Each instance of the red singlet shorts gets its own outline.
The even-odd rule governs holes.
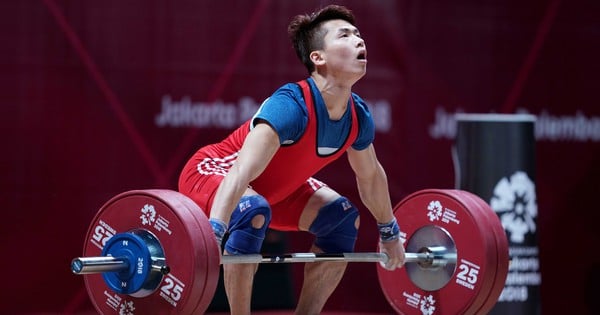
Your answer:
[[[187,162],[182,171],[179,179],[178,186],[179,191],[190,198],[209,216],[215,193],[224,177],[225,172],[214,172],[210,174],[201,174],[198,169],[199,164],[204,160],[205,156],[198,152]],[[298,231],[298,225],[300,216],[309,199],[318,189],[327,186],[324,183],[311,177],[283,200],[271,205],[272,217],[269,227],[276,230],[285,231]]]

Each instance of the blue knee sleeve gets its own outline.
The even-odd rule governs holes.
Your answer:
[[[267,229],[271,219],[271,209],[266,199],[258,195],[243,196],[238,205],[233,211],[229,225],[229,237],[225,245],[227,252],[231,254],[256,254],[260,252]],[[252,226],[252,219],[258,215],[264,215],[265,221],[262,227],[256,228]]]
[[[358,231],[355,225],[355,222],[359,215],[358,209],[345,197],[341,197],[322,207],[308,230],[316,236],[315,245],[326,253],[341,253],[353,251]]]

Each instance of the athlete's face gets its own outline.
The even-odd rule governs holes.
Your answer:
[[[367,57],[366,47],[365,43],[356,27],[344,20],[332,20],[324,22],[322,26],[326,31],[324,38],[324,45],[323,49],[319,51],[321,53],[322,61],[326,65],[328,73],[339,74],[350,75],[358,79],[364,75],[366,71]]]

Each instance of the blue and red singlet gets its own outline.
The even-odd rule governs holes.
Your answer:
[[[251,188],[266,198],[271,206],[272,214],[271,228],[279,230],[297,230],[299,216],[311,195],[325,184],[311,177],[326,165],[338,158],[351,146],[355,149],[362,150],[369,146],[374,137],[374,127],[373,120],[363,100],[353,93],[345,113],[340,120],[330,121],[322,96],[310,77],[309,79],[284,85],[262,104],[255,116],[242,125],[221,142],[201,147],[184,166],[179,179],[179,191],[193,199],[208,215],[216,191],[221,181],[235,161],[246,137],[253,127],[252,123],[258,118],[267,122],[279,135],[281,146],[261,175],[250,183]]]

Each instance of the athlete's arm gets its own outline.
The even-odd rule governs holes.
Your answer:
[[[258,123],[248,134],[240,151],[236,161],[231,168],[221,183],[215,195],[210,214],[210,219],[218,219],[228,224],[233,210],[248,187],[249,183],[260,175],[265,169],[280,146],[278,135],[272,127],[266,123]]]
[[[355,174],[360,198],[363,203],[369,210],[379,224],[383,224],[393,222],[394,218],[389,192],[387,177],[383,168],[377,159],[373,145],[372,143],[365,149],[360,151],[350,148],[347,150],[348,160]],[[391,241],[380,242],[381,251],[387,254],[390,259],[385,267],[392,270],[403,265],[404,261],[404,250],[403,246],[398,238]]]
[[[383,168],[378,161],[375,152],[373,145],[371,144],[366,149],[358,151],[350,147],[347,152],[349,162],[356,176],[357,185],[360,197],[363,203],[370,211],[376,219],[378,223],[385,223],[390,221],[394,218],[389,194],[387,177]]]

